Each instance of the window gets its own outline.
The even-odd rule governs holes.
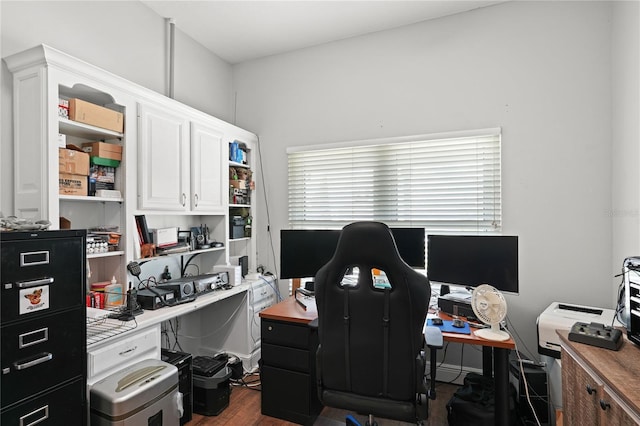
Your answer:
[[[353,221],[366,220],[382,221],[391,227],[424,227],[428,233],[464,233],[499,232],[501,228],[501,140],[500,128],[476,131],[362,141],[349,143],[288,149],[289,222],[292,229],[337,229]]]

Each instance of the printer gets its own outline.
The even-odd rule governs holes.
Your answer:
[[[558,302],[553,302],[540,314],[537,320],[538,342],[538,352],[542,355],[546,355],[560,360],[560,340],[556,330],[565,330],[569,331],[576,322],[595,322],[610,325],[612,324],[615,316],[615,311],[611,309],[607,309],[570,304]]]

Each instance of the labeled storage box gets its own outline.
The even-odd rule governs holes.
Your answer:
[[[122,133],[124,128],[124,118],[122,113],[114,110],[75,98],[69,99],[69,118],[72,120],[102,128]]]
[[[85,152],[64,148],[59,148],[59,174],[71,174],[89,176],[89,155]]]
[[[122,146],[114,144],[102,142],[90,142],[88,143],[83,143],[82,146],[83,151],[87,153],[92,157],[98,157],[115,160],[122,161]]]
[[[115,183],[115,168],[106,166],[98,165],[91,161],[91,166],[89,172],[89,177],[94,180],[98,182]]]
[[[73,195],[84,196],[88,195],[88,176],[84,175],[71,174],[63,173],[59,173],[59,194],[64,195]]]
[[[210,377],[201,376],[194,373],[193,377],[194,405],[194,412],[200,414],[208,416],[218,415],[229,405],[230,389],[229,383],[232,373],[231,369],[226,366]]]

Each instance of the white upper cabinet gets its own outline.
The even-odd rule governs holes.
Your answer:
[[[188,119],[169,110],[147,104],[138,104],[139,123],[138,152],[138,207],[142,210],[148,209],[152,210],[185,211],[190,210],[189,161],[189,123]]]
[[[211,213],[224,213],[223,187],[226,188],[225,170],[222,166],[226,148],[223,131],[207,125],[192,121],[191,126],[191,209],[195,211],[203,211]]]
[[[224,214],[225,206],[222,193],[227,181],[223,181],[224,131],[213,124],[191,120],[190,117],[160,106],[139,103],[138,174],[138,207],[142,210],[158,210],[215,214]]]

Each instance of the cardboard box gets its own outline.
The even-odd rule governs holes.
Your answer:
[[[86,176],[73,174],[61,173],[59,175],[59,194],[64,195],[71,195],[86,196],[88,193],[88,177]]]
[[[124,126],[124,119],[123,114],[117,111],[87,102],[76,98],[69,99],[69,118],[72,120],[102,128],[118,132],[123,132]]]
[[[230,186],[234,188],[242,189],[246,189],[246,180],[230,180]]]
[[[59,174],[70,174],[88,176],[89,174],[89,155],[84,152],[66,148],[59,148]]]
[[[122,161],[122,146],[114,144],[102,142],[91,142],[87,143],[83,143],[82,146],[83,151],[88,153],[92,157],[98,157],[115,160]]]

